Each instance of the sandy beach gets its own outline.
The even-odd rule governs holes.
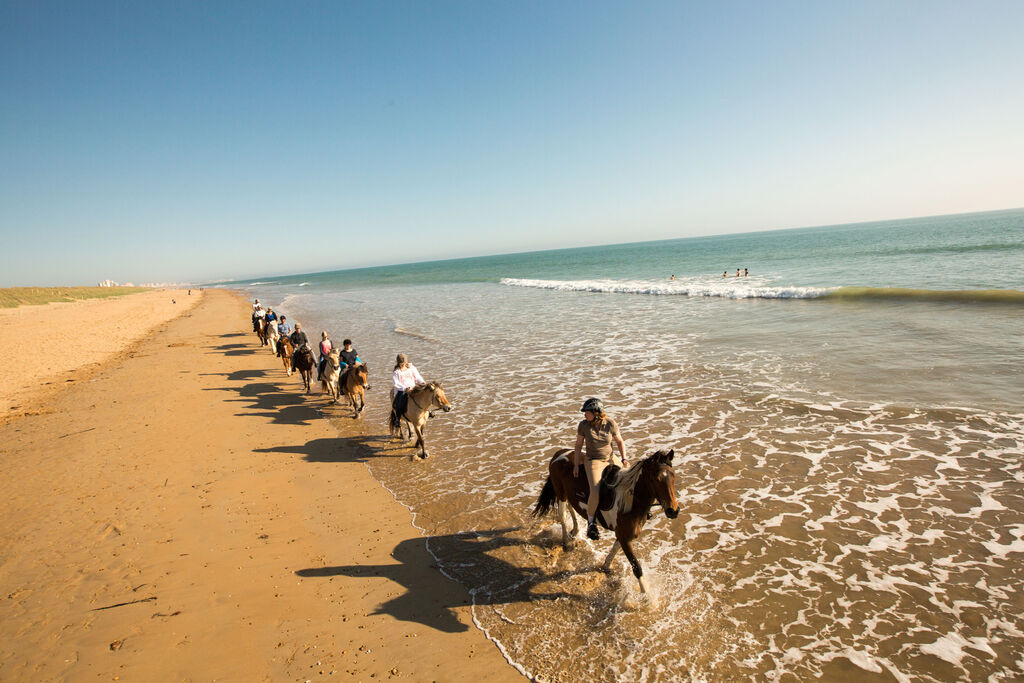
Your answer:
[[[247,304],[232,292],[210,291],[188,297],[157,291],[112,300],[31,307],[2,312],[4,340],[28,336],[67,351],[4,369],[0,399],[6,418],[0,429],[0,472],[3,506],[0,518],[0,679],[5,680],[369,680],[522,680],[472,622],[467,592],[438,572],[407,512],[369,475],[361,456],[384,433],[383,425],[364,424],[341,436],[318,412],[319,395],[305,396],[249,331]]]

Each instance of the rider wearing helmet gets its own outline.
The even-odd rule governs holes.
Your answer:
[[[598,483],[607,464],[614,464],[627,468],[628,462],[625,456],[624,443],[616,423],[606,415],[602,402],[596,398],[588,398],[580,409],[584,416],[577,429],[577,438],[573,456],[574,476],[578,476],[579,466],[584,463],[589,487],[589,495],[587,503],[588,529],[587,536],[591,539],[598,539],[599,533],[595,521],[599,498]],[[612,450],[613,442],[621,455],[621,462],[614,454]],[[583,459],[583,449],[586,445],[586,460]]]

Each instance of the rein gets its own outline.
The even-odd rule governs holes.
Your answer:
[[[422,405],[420,405],[418,401],[416,401],[414,393],[409,392],[409,400],[421,411],[428,410],[429,408],[430,402],[428,402],[428,408],[425,409]]]

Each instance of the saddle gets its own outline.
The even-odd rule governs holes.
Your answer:
[[[622,468],[614,464],[609,464],[603,471],[600,481],[598,483],[599,493],[598,512],[611,510],[615,502],[615,487],[619,481]],[[585,508],[587,499],[589,495],[589,485],[585,488],[576,485],[576,497],[581,506]],[[603,514],[597,514],[597,521],[607,528],[609,526],[605,523]],[[582,479],[583,483],[587,483],[586,475],[581,469],[578,478]]]
[[[603,511],[611,509],[615,501],[615,487],[619,481],[622,468],[614,464],[610,464],[604,470],[598,484],[599,490],[599,503],[598,508]]]

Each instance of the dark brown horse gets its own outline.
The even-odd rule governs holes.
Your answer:
[[[269,337],[269,326],[264,318],[257,318],[257,328],[256,333],[261,342],[261,346],[267,346]]]
[[[671,464],[674,454],[673,450],[661,450],[638,462],[628,469],[608,468],[602,478],[600,503],[596,520],[603,527],[614,531],[616,540],[604,563],[604,570],[608,570],[620,546],[631,566],[643,593],[648,592],[642,568],[632,548],[632,543],[638,536],[654,504],[661,504],[668,518],[675,519],[680,512],[674,489],[675,477]],[[578,524],[574,512],[585,518],[589,487],[585,473],[581,466],[578,476],[573,476],[573,450],[561,449],[553,454],[549,463],[549,475],[531,515],[543,517],[557,501],[561,526],[563,547],[569,548],[565,516],[567,501],[573,524],[572,537],[578,534]]]
[[[294,366],[301,376],[307,395],[311,390],[311,379],[312,373],[316,364],[312,352],[308,347],[304,345],[295,353],[293,361]]]
[[[287,372],[288,376],[291,376],[293,370],[292,365],[292,355],[294,351],[294,346],[287,335],[279,339],[277,347],[277,354],[282,360],[284,368]]]
[[[349,365],[339,380],[340,392],[348,398],[354,412],[353,418],[359,418],[365,406],[365,391],[370,389],[368,382],[368,367],[364,364],[360,363],[356,365]]]
[[[439,408],[445,412],[451,411],[452,407],[446,396],[441,384],[437,382],[430,382],[424,385],[420,385],[407,391],[405,395],[407,399],[403,408],[397,408],[397,401],[402,399],[402,395],[397,396],[393,404],[389,420],[389,429],[392,436],[401,438],[403,420],[409,424],[417,437],[414,447],[420,448],[420,458],[425,460],[428,456],[425,446],[423,434],[426,422],[433,408]]]

